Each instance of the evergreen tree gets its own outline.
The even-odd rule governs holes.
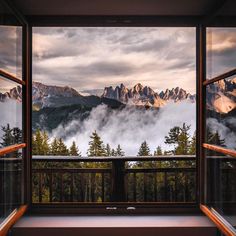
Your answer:
[[[150,156],[151,155],[149,146],[148,145],[146,141],[144,141],[141,145],[138,152],[138,156]]]
[[[162,155],[162,151],[161,146],[158,146],[154,152],[154,156],[157,156]]]
[[[59,149],[58,145],[58,141],[57,138],[54,138],[51,144],[51,155],[58,155],[59,154],[59,150],[57,149]]]
[[[208,127],[207,129],[207,142],[210,144],[212,144],[220,146],[225,147],[225,141],[223,138],[222,140],[218,132],[219,131],[217,131],[213,133]]]
[[[111,156],[116,156],[116,152],[113,148],[111,151]]]
[[[87,155],[91,157],[92,156],[106,156],[106,151],[104,147],[103,142],[97,133],[96,130],[95,130],[90,137],[91,141],[89,143],[89,148],[87,152]]]
[[[43,138],[39,129],[37,129],[35,133],[35,146],[34,151],[35,149],[35,155],[43,155],[43,144],[42,146],[43,142]]]
[[[12,133],[12,129],[11,129],[9,124],[8,123],[6,127],[4,126],[1,127],[1,128],[3,132],[2,138],[2,142],[0,143],[2,147],[5,147],[13,144],[14,143],[14,139]]]
[[[125,154],[120,145],[119,143],[116,150],[116,156],[124,156]]]
[[[71,146],[69,150],[70,155],[73,156],[77,156],[81,157],[81,153],[79,151],[78,147],[76,145],[75,141],[73,141]]]
[[[176,127],[171,128],[168,134],[168,136],[165,136],[165,143],[167,144],[174,145],[174,150],[173,148],[170,152],[175,155],[186,155],[189,153],[190,143],[190,134],[189,136],[190,125],[185,125],[187,124],[183,123],[182,127],[174,126]]]
[[[111,148],[109,144],[107,144],[105,150],[106,148],[105,152],[106,150],[106,156],[109,156],[107,157],[112,156],[111,153],[112,155],[111,151]]]
[[[49,155],[50,153],[50,148],[48,135],[46,131],[45,131],[41,134],[42,136],[42,149],[43,155]]]
[[[14,127],[12,130],[12,134],[14,142],[15,143],[22,143],[22,130],[17,127]]]
[[[195,155],[196,153],[196,131],[195,131],[192,137],[192,139],[190,143],[189,152],[190,155]]]
[[[183,123],[182,127],[180,129],[180,133],[178,139],[177,146],[175,151],[175,155],[187,155],[189,150],[190,144],[190,134],[189,136],[190,124],[189,126],[184,123]]]
[[[63,141],[62,138],[59,138],[58,145],[58,155],[66,156],[69,155],[69,151]]]

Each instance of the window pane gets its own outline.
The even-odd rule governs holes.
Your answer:
[[[207,86],[206,91],[206,143],[208,143],[227,147],[228,148],[235,149],[236,147],[236,86],[236,80],[234,77],[230,77],[230,78],[216,82]]]
[[[19,150],[12,153],[2,156],[0,156],[0,223],[16,208],[23,204],[23,167],[22,150]]]
[[[118,158],[122,156],[145,156],[178,155],[182,156],[191,155],[195,159],[196,139],[196,41],[195,28],[121,27],[79,27],[75,28],[49,27],[45,28],[35,27],[33,31],[33,110],[32,114],[33,144],[33,155],[46,157],[50,166],[57,166],[52,156],[64,156],[65,160],[69,156],[89,158],[102,156]],[[134,198],[132,194],[135,168],[142,166],[142,161],[138,161],[135,165],[130,166],[127,160],[125,164],[126,169],[131,168],[128,178],[129,191],[127,200],[133,201],[194,201],[195,160],[191,160],[192,165],[189,173],[185,162],[178,163],[184,170],[179,169],[180,174],[173,171],[178,160],[172,160],[170,164],[163,162],[161,166],[169,165],[167,172],[156,176],[157,169],[151,173],[144,169],[142,173],[137,173],[137,191],[144,191]],[[68,163],[64,164],[64,175],[60,176],[59,171],[54,175],[64,179],[65,196],[59,201],[68,201],[70,190],[70,179],[76,178],[85,180],[75,186],[83,186],[81,196],[78,201],[87,201],[98,202],[102,199],[111,200],[112,196],[105,196],[111,189],[109,180],[104,187],[101,182],[109,179],[109,175],[113,167],[108,163],[96,163],[92,161],[80,167],[90,169],[85,173],[81,173],[74,163],[69,163],[75,174],[65,172]],[[35,169],[34,181],[35,191],[35,201],[50,201],[49,186],[45,185],[41,192],[41,199],[37,194],[38,181],[41,177],[45,183],[51,183],[50,178],[46,172],[40,175]],[[158,182],[162,187],[161,197],[154,197],[154,185]],[[189,186],[185,187],[189,197],[185,197],[184,191],[177,193],[178,189],[184,189],[185,179],[189,179]],[[108,168],[105,178],[99,168]],[[155,168],[155,163],[150,162],[145,167]],[[108,191],[105,195],[100,195],[103,187]],[[144,185],[149,187],[145,196]],[[54,199],[51,194],[51,200],[60,198],[58,193]],[[166,200],[162,197],[166,191]],[[174,179],[180,182],[175,185]],[[120,171],[120,176],[125,172]],[[61,191],[58,184],[58,191]]]
[[[9,73],[19,78],[22,78],[22,28],[19,24],[13,14],[5,7],[0,3],[0,30],[1,34],[0,47],[0,69],[6,70]]]
[[[207,159],[206,164],[207,162],[207,177],[206,181],[207,187],[207,205],[215,210],[220,214],[230,223],[235,227],[236,225],[235,217],[236,211],[235,207],[236,195],[236,159],[228,156],[228,157],[220,153],[208,150],[206,150]]]
[[[208,28],[207,31],[207,79],[210,79],[214,77],[236,68],[236,28]]]
[[[0,133],[0,147],[5,147],[14,144],[23,142],[22,141],[22,87],[19,85],[13,82],[7,80],[1,77],[0,78]]]

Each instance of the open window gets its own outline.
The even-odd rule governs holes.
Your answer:
[[[98,205],[104,208],[104,204],[119,202],[130,204],[166,204],[190,206],[196,204],[197,181],[196,176],[196,27],[190,27],[45,27],[33,27],[33,34],[32,135],[33,170],[32,181],[32,200],[35,205],[70,203],[79,207],[85,204]]]

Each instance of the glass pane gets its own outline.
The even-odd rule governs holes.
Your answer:
[[[18,143],[22,143],[22,87],[19,85],[15,83],[0,77],[0,133],[0,148],[3,147]]]
[[[22,28],[19,24],[14,16],[10,10],[5,7],[0,3],[0,30],[1,34],[0,47],[0,69],[2,69],[15,76],[21,79],[22,77]]]
[[[224,73],[228,71],[236,68],[236,28],[208,28],[207,31],[207,79],[210,79]]]
[[[109,163],[97,163],[91,158],[104,156],[114,158],[133,156],[173,156],[177,158],[190,155],[195,159],[196,141],[196,41],[195,28],[129,27],[77,27],[73,28],[53,27],[33,27],[33,76],[32,133],[33,153],[36,163],[35,168],[41,168],[36,158],[45,158],[45,169],[52,166],[58,166],[55,160],[56,155],[64,158],[66,163],[60,165],[60,170],[55,169],[54,177],[50,177],[46,172],[41,174],[36,170],[33,178],[34,196],[34,201],[70,201],[70,179],[79,180],[83,179],[82,183],[77,182],[72,188],[83,186],[77,193],[83,195],[79,198],[71,197],[76,201],[87,201],[98,202],[104,200],[108,201],[115,198],[109,195],[110,184],[109,179],[114,166]],[[189,171],[184,162],[179,162],[180,173],[173,173],[179,159],[166,163],[169,169],[164,174],[164,167],[160,176],[151,161],[146,165],[153,169],[151,174],[148,170],[139,171],[136,181],[132,175],[142,163],[138,159],[136,165],[130,166],[127,160],[124,167],[130,172],[126,177],[130,190],[124,201],[195,201],[195,171],[194,160],[191,159],[192,167]],[[86,173],[77,168],[77,163],[70,163],[69,156],[76,158],[82,157],[92,159],[80,168],[89,168]],[[60,198],[60,194],[50,195],[55,188],[62,192],[59,182],[64,178],[63,190],[65,195]],[[137,191],[144,191],[137,197],[131,197],[133,189],[133,182],[137,183]],[[154,186],[158,183],[163,190],[158,189],[160,197],[154,197]],[[188,198],[183,192],[176,193],[180,189],[184,189],[185,185]],[[101,169],[110,166],[103,177]],[[68,165],[73,169],[74,174],[67,172]],[[43,183],[43,188],[38,190],[39,180]],[[51,180],[55,179],[55,183],[50,187]],[[144,189],[145,182],[150,187]],[[103,187],[102,181],[107,181]],[[187,185],[185,179],[190,180]],[[74,159],[78,162],[82,159]],[[101,190],[105,191],[103,196]],[[121,177],[124,172],[120,172]]]
[[[236,159],[222,154],[217,152],[206,150],[207,160],[206,162],[207,166],[207,205],[215,210],[227,220],[231,224],[235,227],[236,225],[236,219],[235,221],[236,211],[235,205],[236,199]]]
[[[207,86],[206,89],[206,143],[213,144],[232,149],[236,149],[236,80],[234,77],[230,77],[230,78],[216,82]]]
[[[22,150],[19,150],[12,153],[2,156],[0,156],[0,223],[16,208],[23,204],[23,165]]]

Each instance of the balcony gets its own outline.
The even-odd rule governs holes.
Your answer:
[[[144,203],[148,202],[183,203],[195,203],[196,177],[195,156],[187,156],[129,157],[80,157],[82,158],[67,156],[69,157],[55,156],[33,156],[33,203],[79,202],[84,203],[94,202],[96,203],[113,202],[125,202]]]

